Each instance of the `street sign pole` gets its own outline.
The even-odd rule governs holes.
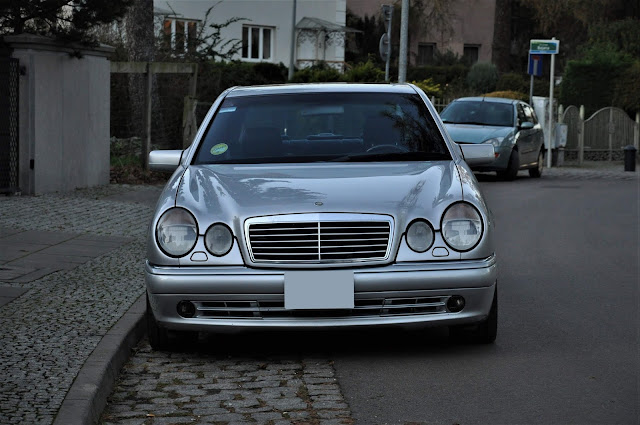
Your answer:
[[[386,43],[386,57],[383,56],[383,60],[385,60],[385,81],[389,82],[390,74],[390,67],[391,45],[391,32],[393,12],[393,6],[384,4],[383,3],[382,7],[384,22],[386,29],[386,38],[384,34],[383,36],[384,40],[381,40],[381,43]],[[382,47],[380,48],[381,52],[382,52]]]
[[[533,98],[534,88],[534,76],[532,73],[530,76],[530,85],[529,104],[532,105],[533,105],[532,96]]]
[[[552,140],[551,138],[552,134],[553,112],[554,81],[555,55],[551,55],[550,85],[549,96],[550,99],[549,104],[549,124],[548,128],[549,140],[549,144],[547,152],[547,168],[551,168],[552,158],[551,152],[552,146]]]
[[[552,140],[553,110],[554,90],[555,80],[554,82],[555,59],[555,53],[551,54],[550,71],[549,107],[549,133],[549,145],[547,151],[547,168],[551,168],[552,160]],[[551,40],[556,40],[554,36]]]
[[[554,86],[555,56],[559,51],[559,41],[554,37],[550,40],[530,40],[530,51],[529,49],[530,59],[532,54],[536,54],[551,55],[550,72],[549,106],[548,113],[548,126],[547,151],[547,168],[551,168],[552,146],[553,114],[553,104]]]
[[[534,55],[535,54],[529,54],[528,72],[531,76],[530,81],[530,89],[529,104],[532,105],[534,100],[532,100],[534,89],[534,76],[538,77],[542,76],[543,62],[543,56],[538,54]]]

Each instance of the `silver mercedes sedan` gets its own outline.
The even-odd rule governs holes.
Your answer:
[[[197,336],[199,331],[269,328],[324,328],[419,324],[449,327],[451,333],[483,344],[495,341],[497,328],[497,266],[492,237],[494,222],[469,166],[489,163],[495,158],[492,144],[460,145],[453,143],[428,98],[418,87],[408,84],[313,84],[231,88],[222,93],[211,107],[190,147],[183,151],[153,151],[149,158],[150,169],[174,171],[157,203],[148,238],[146,270],[148,336],[153,349],[166,349],[182,339]]]

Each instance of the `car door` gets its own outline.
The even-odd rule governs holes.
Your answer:
[[[521,166],[529,164],[536,161],[537,157],[537,151],[534,153],[534,146],[536,130],[531,115],[527,116],[523,103],[517,103],[518,131],[517,143],[520,156],[520,164]],[[532,127],[528,128],[523,128],[524,123],[531,123]]]
[[[534,110],[531,106],[527,104],[523,104],[523,107],[525,114],[530,121],[534,123],[534,127],[531,138],[532,138],[532,148],[534,156],[533,161],[537,160],[537,155],[544,143],[544,138],[543,131],[542,127],[537,118],[536,114]]]

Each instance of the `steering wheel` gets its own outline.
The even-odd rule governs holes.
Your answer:
[[[407,147],[390,144],[383,144],[381,145],[375,145],[365,151],[368,153],[376,153],[397,152],[402,153],[410,151]]]

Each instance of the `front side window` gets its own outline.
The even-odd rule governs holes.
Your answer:
[[[313,94],[288,94],[229,97],[224,100],[208,129],[194,159],[194,164],[221,163],[309,162],[338,161],[451,160],[451,156],[434,120],[421,98],[417,95],[378,93],[317,93]]]
[[[466,124],[496,126],[513,127],[514,119],[514,112],[512,104],[487,101],[457,101],[451,103],[441,114],[442,122],[453,124]]]
[[[249,60],[272,60],[272,55],[273,36],[274,30],[270,27],[265,27],[244,25],[242,29],[242,58]]]

